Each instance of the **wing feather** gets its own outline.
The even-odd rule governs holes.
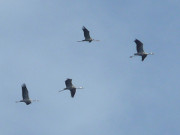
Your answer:
[[[73,98],[76,92],[76,89],[75,88],[70,90],[71,94],[72,99]]]
[[[23,84],[22,87],[22,95],[23,99],[29,99],[28,89],[27,88],[25,84]]]
[[[138,53],[143,53],[144,52],[143,47],[143,43],[137,39],[136,38],[134,42],[136,43],[136,48]]]
[[[83,29],[85,39],[90,39],[90,35],[88,30],[83,26],[82,31]]]
[[[144,60],[147,56],[148,55],[143,55],[142,57],[142,61],[144,61]]]
[[[72,87],[73,86],[72,81],[72,79],[67,79],[65,82],[66,87],[69,88],[67,87]]]

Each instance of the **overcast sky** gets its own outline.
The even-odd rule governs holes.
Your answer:
[[[0,0],[0,108],[0,134],[3,135],[101,135],[176,135],[180,134],[180,80],[180,42],[179,38],[180,34],[180,0],[151,0],[147,1],[143,0],[80,0],[79,1],[71,0]],[[147,53],[152,52],[156,55],[150,55],[142,62],[140,57],[135,57],[131,59],[128,57],[136,52],[134,40],[136,38],[144,43],[144,49]],[[74,98],[70,98],[70,91],[65,91],[58,94],[58,90],[65,88],[64,82],[67,78],[72,78],[74,86],[82,86],[86,88],[78,90]],[[16,104],[15,101],[22,99],[21,84],[26,83],[29,93],[31,99],[37,99],[41,100],[27,106],[24,102]],[[90,31],[91,37],[101,41],[92,43],[84,42],[75,42],[84,39],[82,29],[83,25]]]

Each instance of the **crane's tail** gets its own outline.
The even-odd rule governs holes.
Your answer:
[[[76,89],[83,89],[85,88],[81,86]]]
[[[153,55],[155,54],[152,52],[148,54]]]
[[[39,102],[39,100],[35,100],[37,99],[33,100],[30,100],[34,102]]]

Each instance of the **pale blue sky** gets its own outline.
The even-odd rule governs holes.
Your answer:
[[[179,124],[180,126],[180,85],[179,81],[180,71],[180,42],[179,38],[180,32],[180,0],[153,0],[149,1],[141,0],[125,0],[127,1],[117,0],[106,1],[100,0],[81,0],[77,1],[47,0],[0,0],[0,101],[1,110],[0,117],[0,134],[5,135],[36,135],[40,134],[47,135],[55,135],[59,134],[64,135],[176,135],[180,134]],[[148,56],[143,63],[140,57],[130,58],[128,57],[135,53],[135,43],[133,42],[136,37],[144,43],[144,50],[147,52],[154,52],[156,55]],[[64,82],[66,78],[72,78],[75,86],[84,86],[85,89],[77,91],[75,98],[71,98],[68,91],[58,93],[59,90],[65,87]],[[28,106],[23,103],[16,104],[15,101],[21,99],[21,83],[26,83],[31,98],[41,100]],[[84,43],[75,42],[83,39],[82,26],[85,26],[90,32],[92,38],[101,40],[100,42]]]

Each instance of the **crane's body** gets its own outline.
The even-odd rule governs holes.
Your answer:
[[[144,52],[143,45],[143,43],[137,39],[135,39],[134,42],[136,43],[136,47],[137,53],[134,53],[134,56],[130,56],[130,58],[134,57],[135,56],[141,56],[142,57],[142,61],[144,61],[144,60],[147,56],[148,55],[153,55],[153,53],[148,53]]]
[[[71,96],[73,98],[76,92],[76,89],[83,89],[83,87],[75,87],[72,83],[72,79],[67,79],[65,82],[66,88],[63,88],[65,89],[58,91],[60,92],[66,90],[70,90]]]
[[[29,99],[24,99],[19,101],[22,102],[26,103],[26,105],[27,105],[31,104],[31,100]]]

